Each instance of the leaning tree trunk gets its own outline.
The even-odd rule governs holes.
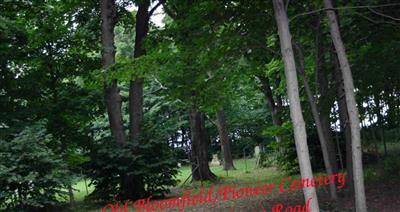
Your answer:
[[[299,65],[300,66],[299,71],[301,77],[303,82],[306,93],[311,109],[312,115],[316,124],[317,132],[320,142],[323,155],[323,159],[325,167],[326,170],[328,175],[332,176],[334,172],[332,166],[332,162],[330,158],[327,143],[327,138],[325,134],[324,133],[320,117],[317,106],[316,101],[310,87],[307,79],[305,75],[304,64],[304,58],[301,47],[298,45],[296,45],[298,51]],[[336,187],[335,183],[331,183],[329,186],[330,190],[330,193],[332,200],[337,200],[337,196]]]
[[[362,162],[362,151],[360,133],[360,125],[359,114],[355,98],[353,80],[351,71],[350,66],[346,54],[344,45],[342,41],[337,21],[336,15],[332,8],[331,0],[324,0],[324,3],[326,10],[331,37],[333,41],[338,57],[342,73],[344,84],[345,95],[348,111],[351,131],[352,143],[353,174],[354,174],[355,199],[356,205],[356,211],[362,212],[367,211],[366,201],[365,197],[364,180]]]
[[[380,138],[383,144],[384,148],[384,157],[388,156],[387,155],[387,147],[385,139],[384,126],[383,117],[381,113],[381,106],[379,96],[379,94],[375,94],[374,96],[375,108],[375,113],[377,116],[377,121],[378,127],[380,134]]]
[[[231,142],[228,135],[228,130],[227,130],[225,114],[223,110],[219,110],[216,114],[217,120],[217,126],[221,143],[222,150],[224,158],[223,169],[226,170],[234,170],[235,168],[233,162],[231,150]]]
[[[101,30],[102,52],[102,64],[104,69],[106,69],[111,65],[115,63],[115,57],[114,34],[114,29],[116,22],[116,15],[115,0],[101,0]],[[125,135],[123,127],[122,119],[121,106],[121,98],[118,89],[117,80],[108,81],[108,78],[104,83],[104,97],[111,131],[112,135],[117,143],[121,144],[125,143]]]
[[[334,98],[331,97],[331,93],[329,91],[329,80],[328,76],[327,69],[323,67],[324,50],[323,45],[322,39],[321,18],[319,14],[316,18],[315,28],[316,30],[315,42],[316,50],[316,64],[315,69],[316,77],[316,82],[317,86],[320,96],[318,99],[318,103],[319,115],[322,127],[323,133],[325,137],[330,161],[331,162],[332,170],[334,173],[338,172],[337,162],[336,157],[336,148],[333,142],[331,130],[330,115],[331,110],[333,103]]]
[[[271,114],[272,120],[274,126],[281,126],[282,124],[281,118],[280,114],[282,109],[281,98],[280,96],[277,96],[276,101],[275,101],[272,90],[270,85],[269,80],[267,77],[257,76],[260,80],[262,85],[261,87],[264,94],[266,98],[267,106]],[[275,138],[278,143],[282,140],[280,135],[276,135]]]
[[[205,129],[205,125],[204,114],[194,110],[189,113],[190,120],[191,138],[192,147],[191,149],[192,171],[192,179],[196,181],[211,180],[215,180],[217,177],[211,171],[209,167],[208,160],[208,151],[209,141],[207,137]]]
[[[347,188],[350,196],[354,195],[353,171],[351,139],[351,132],[350,128],[346,101],[345,99],[345,95],[343,82],[343,78],[341,73],[340,66],[338,61],[337,56],[333,48],[332,53],[332,62],[334,66],[335,80],[336,81],[337,97],[339,115],[340,125],[340,131],[345,133],[344,134],[346,146],[345,151],[346,149],[346,167],[348,179]]]
[[[290,115],[293,123],[296,147],[300,167],[301,177],[304,178],[312,179],[313,175],[310,161],[305,124],[302,114],[299,95],[298,84],[295,63],[291,41],[291,37],[289,29],[288,20],[284,5],[282,0],[273,0],[276,21],[277,23],[281,47],[281,52],[283,57],[285,70],[286,82],[288,92],[290,111]],[[303,189],[304,196],[306,201],[310,200],[310,212],[318,212],[319,208],[317,196],[315,187],[308,187]]]

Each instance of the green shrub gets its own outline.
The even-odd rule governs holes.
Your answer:
[[[60,198],[66,198],[66,191],[61,189],[68,187],[69,181],[67,170],[67,166],[63,161],[60,156],[55,154],[48,146],[50,143],[54,146],[57,142],[51,135],[47,134],[43,122],[40,122],[26,128],[12,139],[8,141],[0,139],[0,207],[10,209],[27,211],[54,206],[59,202]]]
[[[400,164],[400,156],[396,155],[391,155],[384,159],[384,172],[387,177],[400,177],[400,168],[399,170]]]
[[[140,145],[129,143],[122,145],[118,145],[111,141],[107,140],[95,145],[91,152],[91,159],[86,165],[87,176],[92,179],[91,184],[95,186],[95,189],[90,196],[91,199],[108,201],[109,200],[144,197],[151,196],[162,196],[169,191],[168,187],[176,185],[177,181],[173,177],[178,173],[177,168],[177,162],[171,149],[164,141],[149,140]],[[130,179],[143,179],[144,187],[145,191],[137,196],[130,196],[121,186],[124,176],[130,176]]]
[[[274,166],[284,172],[288,174],[295,174],[299,173],[299,167],[296,150],[295,143],[293,140],[293,134],[292,125],[286,121],[281,127],[275,126],[269,127],[262,133],[266,136],[272,137],[276,136],[280,136],[281,140],[279,143],[275,141],[270,143],[267,147],[268,151],[267,152],[268,156],[263,156],[261,163],[267,166]]]
[[[264,168],[270,167],[274,166],[274,162],[273,158],[271,154],[267,152],[260,152],[260,166]]]

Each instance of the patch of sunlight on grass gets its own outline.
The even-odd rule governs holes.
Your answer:
[[[83,179],[79,181],[74,185],[73,186],[74,191],[73,191],[75,199],[78,202],[83,201],[86,196],[91,193],[94,189],[94,187],[93,186],[89,186],[90,181],[88,179],[87,182],[87,190],[86,187],[85,182]]]

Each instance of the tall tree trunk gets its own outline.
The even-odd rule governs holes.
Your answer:
[[[143,78],[136,78],[130,82],[129,95],[129,138],[132,142],[136,142],[141,143],[141,128],[143,120]],[[143,48],[143,44],[144,40],[147,35],[149,28],[149,15],[148,11],[150,4],[150,0],[144,0],[139,4],[138,9],[136,16],[135,34],[134,57],[135,59],[145,54],[145,49]],[[141,176],[129,176],[129,175],[125,177],[126,188],[132,191],[131,196],[132,194],[135,198],[139,198],[143,196],[145,192],[143,180]]]
[[[228,132],[226,124],[225,114],[223,110],[222,109],[218,111],[217,111],[216,115],[217,119],[217,126],[221,143],[222,150],[224,158],[223,169],[226,170],[234,170],[235,168],[233,162],[231,150],[231,142],[228,135]]]
[[[103,68],[106,68],[115,63],[114,31],[114,27],[116,23],[116,13],[115,0],[101,0],[101,14],[102,22],[101,26],[102,30],[102,58]],[[121,97],[120,97],[117,85],[117,80],[113,79],[110,86],[109,82],[105,82],[105,99],[111,131],[114,138],[118,144],[125,144],[125,135],[123,127],[121,107]],[[144,194],[144,189],[136,189],[139,188],[145,188],[142,186],[136,187],[135,178],[130,175],[123,174],[121,177],[121,189],[122,191],[121,198],[126,199],[135,199]]]
[[[116,15],[115,0],[101,0],[101,25],[102,57],[102,64],[104,69],[106,69],[111,65],[115,63],[115,57],[114,34],[114,29],[116,22]],[[111,132],[114,138],[117,143],[121,144],[125,143],[125,135],[123,127],[122,119],[121,106],[121,98],[118,89],[117,80],[113,79],[112,82],[105,81],[104,86],[104,95],[107,111]]]
[[[374,95],[375,108],[375,112],[377,116],[377,122],[380,134],[380,138],[384,146],[384,157],[388,156],[387,155],[387,148],[385,139],[384,130],[383,117],[381,113],[381,106],[379,96],[377,93],[376,95]]]
[[[281,126],[282,124],[281,118],[280,114],[282,109],[281,98],[280,96],[277,96],[277,100],[275,101],[268,77],[258,76],[261,82],[262,86],[262,90],[266,98],[267,103],[267,107],[271,113],[273,125],[276,126]],[[275,136],[275,138],[278,143],[281,141],[281,137],[279,135]]]
[[[324,4],[326,9],[330,31],[331,37],[333,41],[338,57],[343,77],[346,101],[348,110],[351,131],[352,143],[353,174],[354,174],[355,199],[356,205],[356,211],[361,212],[367,211],[364,184],[363,168],[362,159],[362,150],[360,134],[360,125],[359,114],[355,98],[353,80],[351,70],[347,58],[344,45],[342,41],[340,33],[336,15],[332,8],[333,8],[331,0],[324,0]]]
[[[70,202],[69,205],[71,209],[75,209],[76,205],[75,199],[74,197],[72,185],[68,185],[68,190],[69,198]]]
[[[204,114],[194,110],[189,113],[190,120],[191,136],[191,140],[192,146],[191,150],[192,168],[192,176],[193,180],[197,181],[210,180],[215,180],[217,177],[211,171],[209,167],[208,160],[208,151],[209,141],[206,134],[205,125]]]
[[[316,82],[320,95],[317,106],[318,106],[321,125],[328,149],[329,159],[331,163],[332,169],[334,173],[338,172],[338,169],[336,157],[336,149],[332,137],[330,118],[330,113],[334,98],[331,97],[331,93],[329,93],[329,83],[327,70],[323,68],[324,49],[323,49],[321,25],[321,18],[319,14],[316,19],[315,27],[316,31],[315,45],[316,47]]]
[[[318,111],[317,105],[315,100],[314,95],[313,95],[304,71],[305,67],[304,66],[304,58],[301,47],[298,45],[294,45],[296,46],[298,51],[299,65],[300,66],[299,71],[301,77],[303,82],[306,93],[311,109],[312,114],[316,125],[318,137],[319,137],[320,142],[323,155],[323,159],[325,167],[327,174],[331,176],[334,172],[332,166],[332,161],[330,160],[327,143],[326,135],[325,135],[323,130],[322,125]],[[336,185],[332,182],[329,186],[330,190],[331,199],[336,200],[337,198]]]
[[[182,135],[181,140],[181,147],[185,147],[184,146],[186,142],[186,138],[185,134],[186,136],[186,132],[185,128],[182,127],[181,130],[181,137]]]
[[[129,97],[129,118],[130,122],[129,127],[129,135],[131,140],[135,142],[139,142],[140,136],[140,129],[142,124],[143,118],[143,78],[137,78],[130,82]],[[149,21],[150,15],[148,11],[150,4],[150,0],[145,0],[140,3],[138,7],[138,11],[136,15],[135,35],[134,58],[138,58],[146,53],[143,45],[144,40],[148,33],[149,29]]]
[[[289,29],[288,20],[284,5],[282,0],[273,0],[276,21],[277,23],[280,40],[281,50],[284,62],[287,89],[290,105],[290,115],[293,123],[296,148],[298,158],[300,167],[301,177],[304,178],[312,179],[313,175],[309,155],[309,151],[307,143],[307,138],[304,119],[303,118],[300,102],[299,94],[297,77],[290,32]],[[304,197],[306,201],[310,200],[310,212],[318,212],[319,208],[317,196],[315,187],[303,188]]]
[[[347,108],[347,104],[346,104],[344,88],[343,79],[340,68],[339,62],[333,46],[332,52],[331,56],[334,67],[335,79],[336,83],[338,107],[341,132],[344,132],[345,143],[346,145],[345,149],[346,153],[346,167],[348,179],[347,189],[350,196],[354,195],[353,169],[352,154],[352,148],[351,133]]]

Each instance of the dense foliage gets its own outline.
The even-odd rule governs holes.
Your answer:
[[[119,187],[121,177],[126,175],[139,176],[144,176],[144,182],[146,186],[146,196],[162,197],[169,192],[169,186],[175,186],[177,181],[172,178],[177,174],[177,162],[172,158],[173,154],[170,148],[165,142],[158,142],[150,139],[145,145],[130,145],[121,147],[114,143],[100,142],[91,150],[91,160],[86,166],[86,175],[92,179],[92,184],[96,187],[90,198],[97,200],[117,200],[121,195],[120,190],[115,189]]]
[[[68,172],[67,165],[60,155],[56,154],[50,147],[60,143],[52,137],[46,130],[43,122],[37,122],[26,128],[14,136],[10,141],[0,140],[0,183],[1,187],[0,196],[0,207],[12,209],[27,210],[38,209],[43,207],[56,206],[62,198],[66,199],[66,192],[65,188],[71,183],[70,173]]]

